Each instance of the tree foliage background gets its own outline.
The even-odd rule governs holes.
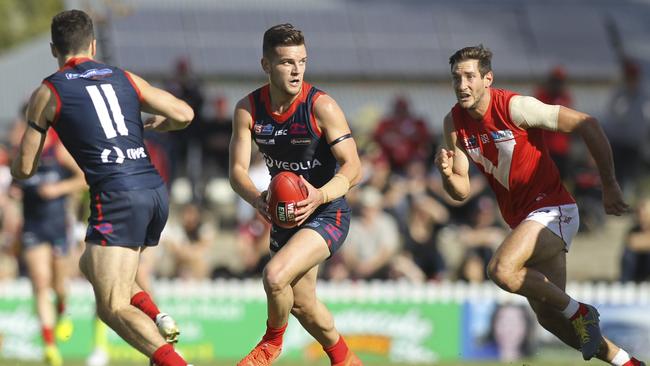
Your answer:
[[[59,12],[63,10],[63,0],[0,0],[0,55],[9,49],[33,37],[49,31],[51,18]]]

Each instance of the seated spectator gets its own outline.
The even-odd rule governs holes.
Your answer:
[[[375,188],[367,187],[360,192],[360,211],[359,216],[353,219],[351,223],[349,234],[341,250],[343,260],[353,279],[388,279],[391,271],[391,263],[401,247],[397,223],[392,216],[382,210],[382,196]]]
[[[495,249],[505,238],[507,234],[506,230],[499,220],[496,203],[493,197],[489,196],[483,196],[478,198],[473,208],[473,213],[470,218],[470,225],[464,225],[459,228],[457,240],[465,249],[464,262],[470,261],[469,265],[477,263],[477,256],[481,259],[484,273]],[[463,264],[468,266],[468,263]]]
[[[422,195],[412,196],[408,217],[402,235],[405,241],[405,250],[420,269],[428,280],[438,280],[443,279],[446,267],[444,259],[438,248],[438,234],[439,230],[448,220],[449,214],[446,208],[432,197],[421,194]]]
[[[650,280],[650,198],[643,198],[638,204],[635,216],[635,222],[633,226],[629,231],[625,239],[625,245],[621,262],[621,281],[626,282],[630,281],[639,282]]]
[[[174,262],[174,275],[183,279],[208,279],[212,269],[211,245],[215,242],[216,232],[216,228],[210,223],[203,219],[199,207],[191,203],[183,206],[181,210],[180,221],[172,221],[168,222],[161,236],[161,242],[164,246],[166,252]]]
[[[485,270],[487,263],[484,259],[485,256],[478,250],[469,247],[465,252],[460,264],[458,267],[456,275],[457,280],[470,283],[481,283],[487,280],[486,272]]]
[[[579,208],[580,223],[579,232],[587,232],[603,228],[606,219],[606,215],[602,203],[602,191],[600,177],[596,164],[592,157],[583,155],[581,159],[577,160],[572,170],[572,179],[574,183],[573,193]]]

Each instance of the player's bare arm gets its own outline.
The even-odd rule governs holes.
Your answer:
[[[462,201],[468,198],[470,194],[469,165],[468,158],[457,140],[457,135],[454,129],[454,125],[451,113],[449,113],[445,116],[443,125],[444,131],[444,147],[436,154],[435,163],[441,173],[444,189],[455,201]]]
[[[12,176],[17,179],[26,179],[32,176],[36,171],[49,126],[48,121],[52,120],[55,114],[56,105],[56,101],[47,85],[42,84],[33,93],[30,99],[26,115],[28,126],[23,135],[18,151],[17,155],[12,162],[11,171]]]
[[[142,102],[142,111],[156,115],[149,119],[144,123],[145,128],[161,132],[177,130],[185,128],[190,124],[194,117],[194,112],[190,106],[185,102],[177,98],[167,91],[154,87],[142,78],[132,73],[127,73],[131,78],[140,91]]]
[[[266,200],[267,192],[260,192],[256,187],[250,178],[249,171],[252,147],[252,138],[251,129],[253,123],[250,104],[247,97],[240,100],[236,105],[232,125],[232,132],[229,150],[229,178],[231,186],[241,197],[254,207],[270,222],[270,217],[268,213],[268,205]]]
[[[55,183],[45,184],[38,188],[40,196],[46,199],[53,199],[79,191],[88,187],[82,170],[76,163],[74,159],[62,144],[58,144],[56,148],[56,153],[57,159],[62,166],[71,173],[70,177]]]
[[[578,133],[583,139],[595,161],[600,174],[603,192],[603,204],[607,214],[620,215],[629,211],[628,205],[624,202],[620,188],[616,180],[611,149],[609,142],[597,119],[587,114],[562,106],[545,104],[532,97],[518,96],[512,99],[510,103],[510,110],[513,121],[523,128],[539,128],[567,133]]]
[[[564,107],[560,107],[558,118],[558,130],[564,132],[577,132],[585,142],[598,168],[602,185],[602,194],[604,207],[607,214],[620,215],[629,212],[630,208],[624,201],[620,187],[615,177],[615,172],[611,148],[608,140],[597,119],[587,114],[583,113]]]
[[[361,165],[355,141],[351,136],[351,132],[343,112],[334,99],[327,95],[322,95],[314,102],[313,113],[327,143],[331,145],[331,150],[340,167],[336,175],[327,183],[318,189],[314,188],[305,178],[301,177],[309,192],[308,198],[297,203],[296,220],[300,225],[313,213],[316,208],[322,204],[343,196],[353,186],[358,183],[360,177]]]

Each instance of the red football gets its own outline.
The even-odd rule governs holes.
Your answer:
[[[283,228],[291,228],[296,226],[295,217],[295,212],[297,208],[297,202],[304,200],[308,195],[307,187],[304,185],[299,176],[291,172],[284,171],[275,175],[271,181],[268,190],[268,200],[269,210],[272,219],[275,224]]]

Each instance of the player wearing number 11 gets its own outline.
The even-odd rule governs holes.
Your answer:
[[[98,316],[135,348],[149,357],[159,366],[182,366],[187,364],[167,342],[176,341],[179,332],[171,318],[159,312],[147,294],[134,283],[141,249],[157,244],[168,215],[168,197],[163,181],[149,159],[143,140],[143,128],[164,131],[184,128],[192,121],[194,113],[187,104],[164,91],[153,87],[144,80],[118,68],[92,60],[96,49],[92,21],[86,13],[74,9],[57,14],[52,21],[52,55],[58,59],[59,70],[45,79],[31,96],[27,112],[28,126],[22,140],[18,157],[12,162],[12,174],[19,179],[25,179],[35,172],[48,128],[53,127],[68,150],[84,173],[92,195],[91,212],[86,238],[86,249],[80,260],[80,268],[94,288]],[[140,111],[155,114],[152,118],[143,124]]]
[[[595,357],[617,366],[644,365],[601,335],[597,310],[593,306],[577,302],[566,294],[566,256],[579,224],[578,210],[574,200],[563,186],[558,172],[544,144],[542,129],[568,133],[574,132],[582,137],[597,165],[601,176],[604,208],[608,214],[619,215],[628,211],[615,177],[610,146],[596,119],[586,114],[560,106],[545,104],[532,97],[518,95],[510,91],[492,88],[491,52],[482,46],[462,48],[450,57],[452,84],[458,102],[444,120],[445,145],[436,156],[436,164],[441,173],[446,191],[456,200],[463,200],[469,195],[468,162],[470,157],[485,175],[496,195],[502,215],[513,230],[499,247],[488,266],[488,274],[497,285],[508,292],[519,294],[527,298],[540,324],[568,345],[580,350],[585,360]]]

